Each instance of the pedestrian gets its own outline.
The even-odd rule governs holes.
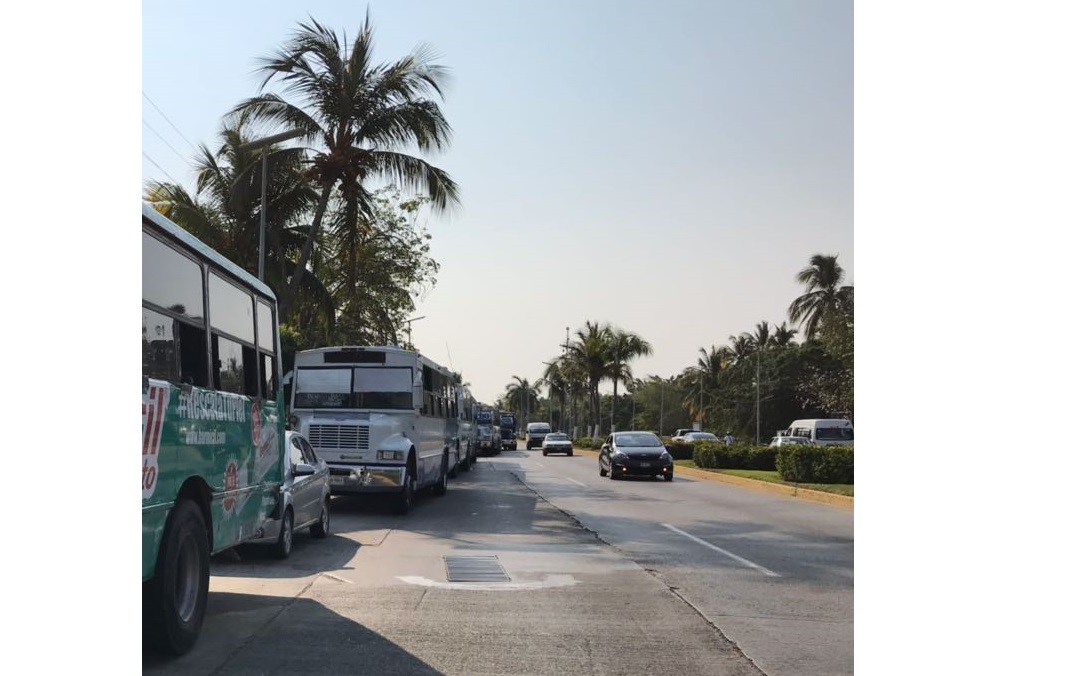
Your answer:
[[[732,445],[735,441],[733,435],[732,437],[731,432],[727,432],[723,440],[726,445]]]

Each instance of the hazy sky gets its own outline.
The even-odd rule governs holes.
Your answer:
[[[454,78],[442,107],[455,132],[450,151],[430,158],[460,184],[462,205],[453,213],[425,218],[441,270],[435,287],[419,302],[411,332],[420,351],[462,373],[480,400],[492,403],[514,376],[539,379],[546,361],[559,355],[564,338],[591,319],[635,332],[652,344],[654,356],[631,363],[636,377],[673,375],[696,362],[699,348],[721,345],[764,320],[773,326],[786,320],[787,307],[803,290],[793,277],[815,253],[835,254],[853,284],[853,3],[834,0],[693,1],[647,2],[638,0],[514,2],[371,1],[378,59],[392,61],[422,42],[434,47]],[[214,3],[200,1],[142,3],[142,178],[192,183],[193,144],[216,146],[222,116],[237,102],[257,92],[256,59],[271,54],[308,15],[352,39],[364,19],[365,3],[272,1]]]

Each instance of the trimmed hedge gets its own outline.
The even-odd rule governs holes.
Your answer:
[[[586,450],[599,450],[603,444],[603,439],[599,438],[595,440],[589,437],[584,437],[573,440],[573,447]]]
[[[783,480],[796,483],[854,484],[854,455],[853,446],[786,445],[777,450],[777,471]]]
[[[718,469],[724,469],[775,470],[775,448],[746,444],[727,445],[719,442],[697,442],[694,446],[693,459],[696,465],[703,468]]]

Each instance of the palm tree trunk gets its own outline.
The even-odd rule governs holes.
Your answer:
[[[304,271],[314,249],[315,240],[321,226],[322,220],[328,206],[330,194],[334,183],[325,183],[321,195],[309,232],[300,256],[291,275],[287,289],[279,300],[279,321],[287,320],[303,277]]]

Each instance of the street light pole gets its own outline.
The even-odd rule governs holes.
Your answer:
[[[757,358],[756,363],[756,387],[755,391],[756,401],[756,444],[760,443],[761,436],[760,431],[760,384],[761,380],[760,369],[760,357],[758,349],[756,353]]]
[[[426,318],[423,316],[420,316],[409,319],[403,321],[406,324],[407,340],[411,349],[415,348],[414,347],[412,341],[412,322],[420,320]]]
[[[264,272],[266,220],[266,202],[268,166],[267,147],[283,141],[289,140],[304,135],[306,131],[299,129],[294,129],[284,132],[245,143],[238,146],[238,150],[244,152],[261,149],[261,189],[260,212],[260,223],[257,279],[264,281]]]

